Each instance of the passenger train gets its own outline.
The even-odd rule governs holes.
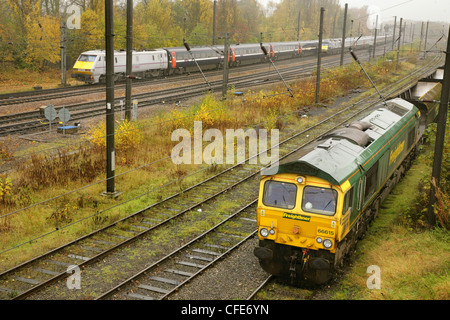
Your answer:
[[[224,46],[203,46],[201,47],[193,47],[189,53],[185,47],[162,48],[144,51],[132,51],[132,71],[133,75],[143,78],[159,77],[176,74],[180,74],[198,71],[196,61],[202,70],[220,69],[224,65]],[[278,60],[304,57],[317,54],[318,48],[318,40],[312,41],[280,42],[257,44],[235,44],[230,46],[227,64],[231,67],[265,62],[269,59]],[[106,52],[102,50],[92,50],[81,53],[73,68],[72,77],[87,83],[104,83],[106,79],[106,65],[105,60]],[[115,50],[114,55],[114,80],[117,81],[126,79],[126,50]],[[361,49],[373,47],[374,37],[363,37],[357,38],[351,37],[346,39],[345,48]],[[330,39],[322,41],[322,53],[335,54],[340,52],[342,40],[336,39]],[[261,49],[261,45],[267,49],[267,57]],[[378,42],[383,44],[385,40],[380,38]]]

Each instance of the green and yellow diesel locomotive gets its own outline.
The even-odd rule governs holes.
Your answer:
[[[416,145],[420,136],[422,123],[421,114],[418,108],[405,100],[397,98],[380,104],[377,109],[362,119],[327,134],[306,147],[294,153],[281,162],[278,167],[268,169],[262,173],[257,211],[257,219],[259,244],[254,251],[263,269],[271,274],[292,279],[294,283],[300,283],[306,280],[320,285],[328,281],[336,268],[342,265],[344,257],[354,250],[357,240],[363,236],[373,218],[377,215],[380,204],[403,174],[410,164],[416,152]]]

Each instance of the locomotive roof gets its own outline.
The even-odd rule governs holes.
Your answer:
[[[132,53],[135,54],[154,53],[162,52],[163,50],[165,53],[165,50],[161,49],[149,49],[145,50],[132,50]],[[81,55],[105,55],[107,51],[103,50],[90,50],[88,51],[82,52]],[[126,50],[114,50],[114,52],[115,54],[120,53],[126,53]]]
[[[411,116],[411,111],[417,110],[413,105],[401,99],[388,100],[387,105],[378,105],[377,109],[362,119],[352,123],[345,127],[333,131],[325,135],[304,148],[299,150],[280,162],[279,167],[269,168],[262,172],[263,175],[273,175],[279,173],[294,173],[319,177],[335,185],[341,185],[351,175],[376,154],[379,149],[389,141]]]

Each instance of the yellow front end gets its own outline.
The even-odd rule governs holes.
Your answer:
[[[336,240],[339,233],[339,224],[343,199],[341,189],[319,178],[308,176],[299,176],[295,174],[278,174],[274,176],[268,176],[261,179],[257,216],[258,232],[259,240],[271,240],[278,244],[314,250],[327,250],[331,253],[336,252]],[[308,196],[314,198],[308,200]]]
[[[91,75],[92,73],[92,69],[94,62],[82,61],[77,60],[73,68],[73,72],[75,73],[82,74]]]

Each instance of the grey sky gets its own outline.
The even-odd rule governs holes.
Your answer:
[[[388,21],[393,19],[393,16],[401,17],[407,20],[426,21],[445,22],[450,23],[450,0],[340,0],[342,7],[346,3],[348,3],[349,7],[375,6],[380,9],[381,17],[381,21]],[[268,0],[257,0],[261,3],[265,5],[270,1]],[[271,0],[279,4],[280,0]]]

